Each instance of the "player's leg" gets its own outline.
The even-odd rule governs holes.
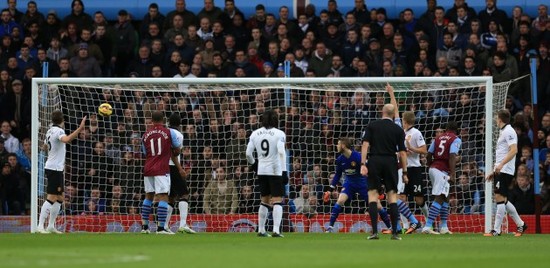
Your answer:
[[[404,216],[404,212],[401,211],[403,209],[401,205],[399,204],[403,203],[408,204],[408,200],[406,184],[403,181],[402,172],[402,168],[398,168],[398,185],[397,189],[398,197],[398,207],[400,211],[400,220],[401,220],[403,227],[404,228],[408,230],[409,226],[409,222],[408,218]],[[411,180],[411,179],[409,174],[409,185]],[[410,173],[410,169],[409,167],[409,171]]]
[[[436,196],[436,197],[429,210],[429,216],[426,222],[425,226],[422,230],[423,233],[438,234],[440,233],[433,231],[433,225],[438,215],[439,216],[443,200],[441,196],[444,187],[445,177],[444,179],[445,174],[438,170],[434,168],[430,168],[429,171],[430,181],[431,179],[433,187],[432,190],[432,195]]]
[[[387,197],[387,200],[389,204],[389,209],[390,217],[392,225],[392,239],[397,240],[402,240],[399,236],[399,231],[398,227],[399,223],[399,210],[397,204],[397,199],[398,173],[394,166],[395,164],[389,161],[385,161],[386,166],[385,169],[385,185]]]
[[[342,207],[347,200],[348,200],[348,196],[347,192],[349,191],[348,187],[344,186],[341,193],[339,195],[336,203],[333,207],[331,211],[330,217],[329,226],[326,231],[327,232],[332,232],[335,224],[336,220],[341,212],[342,208]]]
[[[159,201],[157,210],[158,218],[157,234],[173,234],[172,232],[168,232],[164,227],[167,219],[168,213],[168,196],[170,189],[170,178],[169,174],[161,176],[155,176],[155,198]]]
[[[52,204],[49,207],[49,223],[46,232],[51,233],[62,233],[56,229],[55,224],[56,220],[61,208],[61,205],[64,200],[63,194],[64,190],[63,177],[63,171],[48,171],[47,175],[48,177],[47,200],[46,202]]]
[[[283,237],[281,234],[281,230],[280,226],[281,226],[283,212],[282,203],[282,198],[284,195],[284,188],[282,176],[271,176],[270,181],[269,179],[271,189],[273,208],[273,232],[272,237]]]
[[[172,214],[174,209],[175,201],[175,197],[170,194],[168,197],[168,203],[166,220],[164,225],[164,229],[168,231],[172,231],[170,229],[170,222]]]
[[[379,194],[378,189],[380,189],[381,183],[377,168],[378,168],[378,164],[375,157],[372,157],[368,163],[369,175],[367,179],[369,188],[368,193],[368,210],[371,221],[372,231],[372,235],[367,238],[370,239],[378,239],[378,210]]]
[[[384,234],[390,234],[392,233],[391,228],[392,230],[392,225],[391,221],[390,216],[386,208],[382,206],[381,201],[382,196],[379,196],[378,200],[377,201],[378,214],[380,217],[380,218],[386,226],[389,229],[381,231]],[[399,225],[398,224],[398,228],[401,229]]]
[[[448,192],[447,194],[442,196],[442,204],[440,212],[440,218],[441,222],[440,231],[441,234],[452,234],[448,227],[448,220],[450,207],[449,205]]]
[[[145,198],[143,201],[141,211],[142,225],[142,229],[141,233],[146,234],[150,233],[149,226],[149,220],[152,209],[152,205],[153,203],[155,190],[154,177],[149,176],[145,176],[147,177],[144,177],[144,182]]]
[[[187,219],[189,208],[189,204],[188,202],[189,198],[189,194],[185,194],[180,200],[178,204],[179,211],[180,213],[180,225],[178,231],[182,231],[189,234],[192,234],[197,233],[194,230],[189,227],[187,223]]]
[[[414,198],[417,205],[421,210],[422,214],[423,215],[425,220],[428,218],[429,214],[429,208],[425,199],[425,195],[423,194],[421,195],[415,196]]]
[[[267,219],[270,207],[271,195],[271,190],[269,187],[268,178],[262,175],[258,175],[258,180],[260,191],[261,199],[261,203],[259,207],[258,214],[258,236],[265,237],[269,236],[266,231],[265,226]]]
[[[408,202],[408,196],[412,195],[418,188],[418,173],[414,167],[410,167],[408,170],[409,182],[403,187],[402,191],[397,200],[397,206],[402,219],[404,223],[404,227],[406,230],[406,234],[410,234],[422,226],[419,223],[419,222],[411,211]],[[410,222],[410,225],[407,224]]]

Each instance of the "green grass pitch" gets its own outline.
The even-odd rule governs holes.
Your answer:
[[[366,241],[366,234],[285,234],[285,238],[260,238],[253,234],[219,233],[204,233],[206,234],[168,236],[132,234],[74,234],[52,235],[24,234],[0,234],[0,267],[80,267],[166,267],[170,268],[183,267],[278,267],[376,267],[421,267],[548,267],[548,247],[550,243],[550,235],[527,235],[518,238],[511,235],[487,238],[479,234],[438,236],[417,234],[413,235],[403,235],[403,241],[392,241],[388,235],[383,235],[379,241]]]

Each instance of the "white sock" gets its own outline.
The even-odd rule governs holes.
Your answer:
[[[169,224],[171,216],[172,216],[173,210],[174,209],[172,205],[169,204],[168,206],[167,213],[167,217],[166,219],[164,228],[165,230],[169,230],[170,225]]]
[[[401,214],[400,213],[400,217],[402,224],[404,230],[405,228],[405,230],[409,228],[410,226],[410,224],[407,218]]]
[[[260,233],[264,233],[266,232],[265,227],[265,225],[269,211],[267,205],[261,204],[259,208],[259,214],[258,212],[259,217],[258,222],[258,232]]]
[[[282,206],[279,204],[275,204],[273,208],[273,219],[274,223],[273,230],[274,233],[280,233],[280,227],[282,219],[283,209],[282,211]]]
[[[56,219],[60,211],[61,205],[61,203],[57,202],[55,202],[51,207],[50,209],[49,222],[48,228],[55,228],[55,225]]]
[[[42,206],[39,218],[38,229],[43,229],[45,228],[44,225],[47,217],[49,216],[52,205],[49,201],[46,200]]]
[[[524,223],[520,217],[515,207],[512,203],[508,201],[505,206],[508,213],[512,218],[517,226],[519,227],[524,225]]]
[[[188,211],[188,202],[186,201],[180,201],[178,204],[180,215],[180,228],[187,226],[186,219],[187,219]]]
[[[497,203],[497,208],[495,216],[494,230],[499,233],[501,233],[501,227],[503,219],[505,215],[506,207],[504,203]]]
[[[422,213],[425,219],[425,221],[427,221],[429,214],[429,206],[428,208],[426,201],[423,206],[421,208]]]

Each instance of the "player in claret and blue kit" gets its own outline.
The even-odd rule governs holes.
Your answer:
[[[326,230],[327,233],[334,232],[334,225],[338,216],[341,213],[342,207],[349,197],[353,197],[357,192],[368,204],[368,188],[366,178],[360,174],[361,162],[361,154],[358,152],[352,149],[353,144],[351,139],[343,137],[339,139],[337,146],[338,153],[342,154],[336,159],[336,173],[331,183],[330,187],[334,189],[339,181],[343,172],[345,175],[345,181],[341,192],[336,203],[333,208],[331,214],[329,226]],[[386,226],[391,227],[391,223],[387,211],[379,205],[379,214]]]

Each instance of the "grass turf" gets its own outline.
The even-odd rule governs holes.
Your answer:
[[[374,264],[389,267],[519,267],[526,265],[533,267],[543,267],[549,264],[546,251],[550,241],[550,235],[528,235],[518,238],[508,235],[497,237],[484,237],[480,235],[454,235],[438,236],[417,234],[403,236],[403,241],[392,241],[388,235],[383,235],[379,241],[368,241],[365,234],[285,234],[285,238],[261,238],[251,234],[219,233],[208,233],[204,234],[167,236],[131,234],[74,234],[52,235],[26,234],[0,234],[0,267],[139,267],[271,267],[363,267]]]

